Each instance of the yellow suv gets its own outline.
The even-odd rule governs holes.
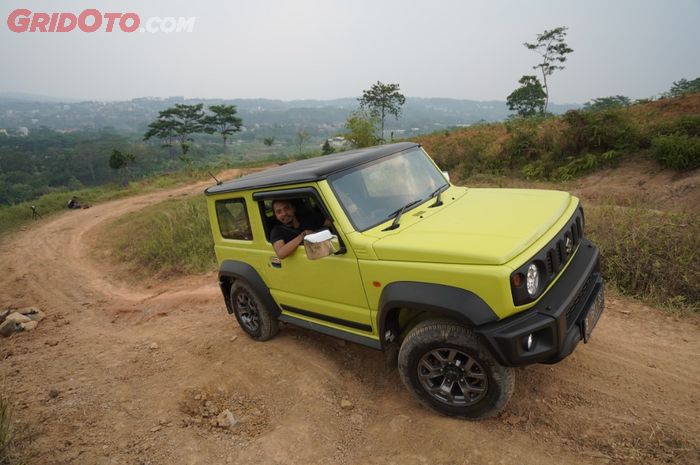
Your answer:
[[[263,341],[276,335],[279,321],[289,323],[381,350],[397,363],[402,380],[422,404],[444,414],[475,420],[495,415],[505,407],[514,389],[514,367],[535,363],[556,363],[569,355],[581,340],[587,343],[604,307],[604,284],[599,271],[599,250],[584,236],[584,214],[578,199],[563,191],[473,188],[453,186],[418,143],[400,143],[350,151],[291,163],[207,188],[206,192],[216,255],[220,266],[219,281],[228,312],[234,314],[241,328],[253,339]],[[323,217],[326,231],[310,235],[290,255],[280,260],[269,239],[272,230],[283,226],[273,212],[273,201],[285,200],[299,216]]]

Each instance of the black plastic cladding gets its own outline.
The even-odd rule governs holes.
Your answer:
[[[526,304],[538,298],[541,293],[561,271],[576,251],[584,235],[584,223],[582,206],[579,206],[569,221],[553,239],[529,261],[511,274],[511,287],[514,305],[518,306]],[[533,299],[529,294],[524,280],[520,287],[514,287],[512,277],[519,273],[526,276],[528,267],[533,261],[536,265],[540,276],[539,290]],[[567,254],[566,247],[566,238],[571,237],[572,245],[571,251]]]

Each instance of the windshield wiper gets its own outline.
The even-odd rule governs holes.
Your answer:
[[[443,205],[443,203],[441,199],[441,195],[444,190],[449,187],[449,184],[445,184],[439,188],[434,191],[428,198],[429,199],[437,195],[436,201],[428,208],[432,208],[437,207]]]
[[[404,206],[388,215],[388,219],[396,215],[391,225],[383,230],[384,231],[392,230],[396,229],[400,226],[399,222],[401,217],[403,213],[411,207],[423,201],[423,199],[417,199],[405,205]]]

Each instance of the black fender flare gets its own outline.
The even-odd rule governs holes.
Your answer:
[[[390,320],[394,317],[394,310],[404,308],[425,311],[456,320],[471,327],[475,327],[498,321],[498,317],[488,304],[477,295],[470,291],[456,287],[439,284],[407,281],[390,283],[384,289],[381,295],[378,308],[379,312],[378,318],[379,336],[383,347],[386,343],[385,339],[387,330],[398,330],[391,326],[398,323]]]
[[[233,309],[230,300],[230,284],[232,280],[241,279],[251,285],[265,305],[276,318],[280,315],[281,311],[271,294],[268,287],[258,272],[250,265],[244,262],[232,260],[225,260],[221,265],[219,271],[219,283],[229,314],[233,313]]]

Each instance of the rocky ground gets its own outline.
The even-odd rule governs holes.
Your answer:
[[[382,353],[293,327],[284,327],[272,342],[258,343],[248,339],[225,310],[214,274],[134,285],[115,278],[114,266],[95,259],[93,252],[111,219],[173,196],[202,192],[203,184],[118,200],[46,219],[4,240],[0,248],[0,308],[38,307],[47,315],[35,328],[0,339],[0,389],[11,399],[19,443],[15,454],[27,464],[355,464],[535,464],[700,463],[700,342],[697,318],[676,317],[608,293],[607,307],[589,345],[581,345],[571,357],[554,366],[537,365],[517,370],[516,393],[504,413],[497,418],[475,423],[446,418],[420,407],[402,385],[397,372],[385,370]]]

